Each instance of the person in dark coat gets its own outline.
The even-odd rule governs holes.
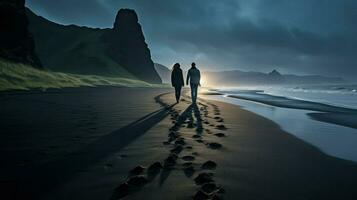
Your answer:
[[[175,63],[177,64],[174,64],[173,69],[171,75],[171,81],[172,85],[175,89],[175,95],[177,103],[179,103],[181,92],[181,90],[184,85],[184,81],[182,71],[179,63]]]
[[[198,86],[202,86],[200,85],[200,81],[201,77],[200,72],[197,68],[195,63],[193,62],[191,65],[191,67],[188,72],[187,75],[186,84],[188,85],[190,82],[191,92],[192,104],[196,104],[197,96],[197,94]]]

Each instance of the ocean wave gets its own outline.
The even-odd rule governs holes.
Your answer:
[[[315,103],[319,103],[331,106],[344,108],[351,109],[357,109],[357,85],[351,85],[317,86],[313,86],[297,86],[293,87],[291,86],[269,87],[255,87],[245,88],[241,87],[235,88],[219,88],[214,90],[229,95],[236,95],[240,96],[249,97],[252,101],[256,98],[260,100],[268,99],[277,97],[282,98],[300,101],[306,101]]]

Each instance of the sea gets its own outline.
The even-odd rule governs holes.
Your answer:
[[[338,108],[349,109],[357,112],[357,84],[331,85],[327,85],[271,86],[254,86],[232,87],[219,87],[210,90],[224,94],[222,95],[202,95],[203,98],[220,101],[237,105],[244,109],[255,113],[273,121],[279,125],[282,129],[300,139],[318,148],[325,153],[334,157],[357,162],[357,129],[331,123],[314,120],[306,114],[310,113],[319,112],[305,108],[287,108],[278,104],[268,103],[283,99],[285,104],[287,102],[300,105],[299,102],[311,102],[311,106],[318,102],[318,105],[330,105]],[[242,97],[250,100],[245,100],[237,98],[232,98],[232,96]],[[357,115],[351,115],[355,119]],[[357,119],[352,120],[357,122]]]

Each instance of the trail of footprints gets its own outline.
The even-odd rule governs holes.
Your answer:
[[[169,155],[161,162],[156,162],[147,167],[139,165],[130,171],[126,181],[116,188],[111,199],[120,199],[129,195],[137,191],[148,183],[154,180],[157,175],[161,172],[161,179],[163,173],[168,175],[171,170],[182,170],[187,177],[191,178],[196,174],[193,180],[198,187],[198,191],[191,197],[196,200],[205,199],[220,200],[225,192],[223,188],[215,182],[213,171],[217,168],[217,164],[213,161],[209,160],[203,163],[194,162],[198,153],[194,151],[194,145],[189,145],[186,141],[187,137],[180,133],[181,128],[195,129],[195,133],[192,137],[193,141],[203,145],[207,148],[215,150],[221,149],[222,145],[217,142],[209,142],[205,140],[205,134],[213,135],[219,138],[225,137],[227,135],[223,132],[227,129],[223,123],[224,119],[220,115],[220,111],[217,105],[200,99],[199,105],[193,105],[188,101],[182,98],[182,102],[190,105],[180,116],[180,111],[171,107],[160,98],[165,94],[155,97],[157,103],[169,110],[170,118],[173,125],[169,130],[167,140],[162,142],[169,150]],[[204,126],[210,126],[219,132],[213,133],[212,129],[204,128]],[[213,116],[209,115],[209,107],[213,108]],[[196,123],[194,119],[196,117]]]

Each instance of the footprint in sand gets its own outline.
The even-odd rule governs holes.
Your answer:
[[[201,190],[208,194],[212,194],[214,192],[218,190],[218,188],[215,183],[206,183],[202,185]]]
[[[186,146],[185,148],[189,150],[193,149],[193,147],[191,146]]]
[[[198,135],[196,134],[191,137],[196,139],[198,138],[201,138],[201,135]]]
[[[177,140],[176,138],[175,145],[185,145],[186,143],[184,140],[184,138],[178,138]]]
[[[212,149],[218,149],[222,148],[222,145],[218,143],[214,142],[210,143],[208,143],[207,146]]]
[[[148,182],[147,178],[143,176],[135,176],[130,178],[125,182],[115,189],[114,194],[113,194],[111,199],[120,199],[125,197],[128,195],[132,192],[147,184]]]
[[[223,118],[216,116],[218,117],[214,117],[214,118],[216,121],[217,122],[223,122],[224,121]]]
[[[228,129],[224,126],[226,125],[221,124],[220,125],[216,125],[216,128],[220,130],[225,130]]]
[[[194,140],[199,143],[201,143],[205,142],[201,139],[196,139],[198,140]]]
[[[147,178],[141,175],[137,175],[139,176],[134,176],[130,178],[129,179],[127,182],[128,185],[131,186],[137,187],[141,187],[148,183],[148,182]]]
[[[185,162],[181,165],[184,167],[188,167],[192,165],[194,163],[190,162]]]
[[[176,166],[176,162],[178,157],[176,153],[172,153],[165,159],[164,164],[164,168],[170,168],[174,166],[175,164]]]
[[[191,165],[192,166],[185,167],[183,170],[186,176],[188,177],[192,177],[195,171],[194,167]]]
[[[212,178],[212,174],[208,173],[200,173],[195,179],[195,181],[197,185],[201,185],[201,187],[194,196],[193,199],[197,200],[206,199],[214,199],[216,200],[221,199],[220,194],[224,193],[224,191],[222,187],[219,187],[215,184],[213,179]]]
[[[215,136],[219,137],[223,137],[227,136],[223,133],[217,133],[213,135],[215,135]]]
[[[184,156],[183,155],[182,160],[187,161],[191,161],[195,160],[195,157],[194,156],[186,155],[188,156]]]
[[[208,170],[212,170],[216,168],[217,166],[217,165],[214,161],[208,160],[210,161],[206,161],[206,162],[202,164],[201,169]]]
[[[157,162],[153,163],[153,164],[149,166],[147,171],[149,175],[153,175],[159,173],[160,171],[163,167],[161,163],[160,162]]]
[[[183,146],[181,145],[177,145],[177,146],[169,151],[172,153],[178,154],[183,150]]]
[[[197,185],[202,185],[206,183],[214,182],[213,177],[212,179],[213,175],[214,174],[210,173],[203,172],[199,174],[194,180]]]
[[[129,172],[131,176],[132,175],[139,175],[143,173],[145,169],[143,166],[140,165],[134,168]]]

